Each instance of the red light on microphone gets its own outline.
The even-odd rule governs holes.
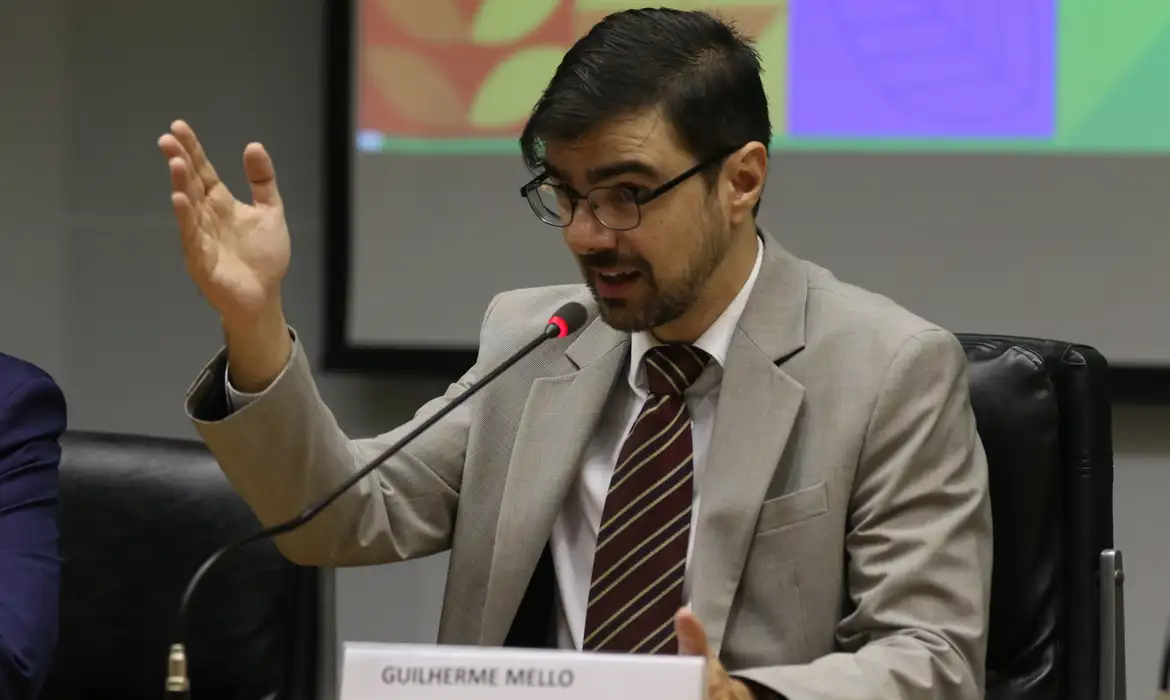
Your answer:
[[[549,318],[544,335],[545,338],[563,338],[575,332],[584,325],[587,319],[587,312],[584,306],[576,302],[570,302],[563,305]]]
[[[567,322],[559,316],[554,316],[549,319],[549,324],[557,326],[559,330],[558,334],[553,337],[560,338],[566,337],[569,333],[569,327]]]

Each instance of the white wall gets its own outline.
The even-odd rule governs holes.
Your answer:
[[[18,0],[0,5],[0,162],[0,348],[42,364],[59,378],[70,399],[71,427],[193,437],[182,411],[183,390],[219,345],[218,322],[185,276],[168,207],[166,168],[154,142],[175,116],[189,119],[200,132],[221,173],[236,192],[244,192],[239,157],[247,140],[264,140],[276,161],[294,235],[294,261],[285,292],[291,318],[312,352],[321,353],[323,277],[320,87],[322,2],[205,0],[199,4],[126,0],[113,4],[79,0]],[[1130,691],[1136,698],[1149,694],[1156,671],[1156,656],[1170,612],[1170,508],[1170,408],[1119,408],[1116,413],[1116,541],[1126,554]],[[342,639],[433,641],[437,622],[446,557],[405,564],[337,572],[337,635]],[[445,387],[443,382],[404,378],[374,380],[351,376],[321,376],[321,390],[343,426],[355,435],[384,430],[409,416],[416,406]]]

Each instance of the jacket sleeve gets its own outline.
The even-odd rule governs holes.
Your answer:
[[[294,335],[292,355],[284,371],[269,387],[237,408],[229,398],[226,381],[226,351],[221,351],[198,378],[187,396],[187,412],[229,481],[265,527],[289,519],[351,477],[360,468],[462,394],[483,372],[478,363],[443,394],[422,406],[412,420],[384,434],[365,439],[349,439],[321,397],[303,347]],[[430,555],[450,548],[470,429],[470,406],[464,403],[342,495],[307,525],[274,540],[286,558],[301,565],[338,567],[389,563]],[[484,316],[486,325],[495,301]]]
[[[0,396],[0,699],[24,700],[37,697],[54,654],[58,631],[58,594],[61,563],[59,558],[56,513],[58,498],[59,437],[65,429],[67,420],[65,397],[51,378],[41,373],[17,383],[6,396]]]

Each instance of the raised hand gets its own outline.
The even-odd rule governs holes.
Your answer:
[[[290,262],[290,239],[272,162],[262,145],[253,142],[244,149],[243,161],[252,196],[251,205],[237,200],[220,180],[191,127],[181,120],[173,123],[170,132],[159,137],[158,144],[168,162],[172,187],[171,201],[179,226],[187,270],[203,295],[219,313],[226,334],[230,381],[240,391],[261,392],[279,375],[290,357],[292,344],[281,306],[280,286]]]
[[[168,161],[172,188],[171,201],[179,226],[187,270],[203,295],[220,314],[226,326],[244,326],[264,316],[279,313],[281,281],[288,268],[290,257],[290,239],[272,162],[262,145],[253,142],[244,149],[243,163],[253,201],[250,205],[235,198],[218,176],[191,127],[183,121],[174,121],[169,132],[159,137],[158,144]]]

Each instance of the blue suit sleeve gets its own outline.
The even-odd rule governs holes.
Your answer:
[[[67,423],[65,397],[52,379],[42,373],[0,388],[8,396],[0,396],[0,698],[18,700],[35,699],[46,676],[56,646],[58,630],[58,596],[61,564],[58,551],[56,512],[58,497],[59,438]]]

